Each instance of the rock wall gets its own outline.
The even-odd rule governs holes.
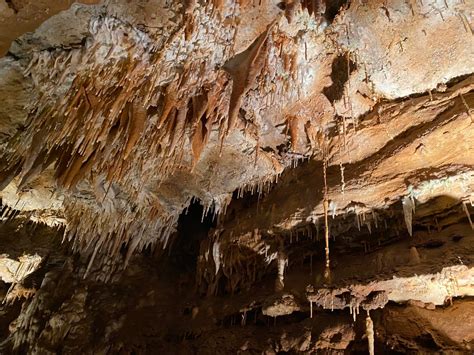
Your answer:
[[[168,349],[178,352],[370,351],[470,351],[473,339],[467,330],[449,331],[450,324],[470,311],[474,289],[472,261],[474,167],[474,4],[473,0],[275,1],[223,0],[182,2],[158,0],[56,1],[0,0],[0,210],[2,242],[0,268],[6,302],[0,310],[5,352],[62,353],[153,352]]]

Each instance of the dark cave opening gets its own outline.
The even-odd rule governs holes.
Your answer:
[[[350,74],[357,68],[356,64],[346,55],[338,55],[334,60],[332,64],[332,70],[331,75],[332,83],[330,86],[323,88],[323,94],[327,97],[330,102],[334,102],[341,99],[344,94],[344,87],[346,83],[349,79]]]
[[[337,15],[341,10],[344,7],[348,6],[349,2],[348,0],[332,0],[326,2],[326,10],[324,15],[328,22],[332,23]]]
[[[204,208],[199,200],[194,199],[188,207],[183,211],[179,217],[176,232],[167,251],[170,259],[174,266],[184,271],[191,271],[195,270],[198,255],[199,255],[201,241],[207,238],[209,231],[217,226],[217,220],[212,213],[204,214]]]

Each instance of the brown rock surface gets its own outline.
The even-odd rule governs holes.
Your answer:
[[[200,1],[54,1],[0,0],[0,255],[0,273],[6,303],[0,307],[1,350],[8,352],[61,353],[152,353],[168,351],[181,353],[365,351],[375,345],[375,351],[469,351],[474,345],[469,326],[474,290],[473,260],[474,152],[474,4],[473,0],[387,1],[264,0]],[[358,318],[359,308],[368,314]]]

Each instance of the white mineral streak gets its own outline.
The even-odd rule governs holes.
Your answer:
[[[464,264],[443,268],[440,273],[416,276],[405,278],[395,278],[377,283],[377,289],[386,290],[387,294],[389,300],[400,303],[410,300],[417,300],[426,303],[432,303],[435,305],[442,305],[448,300],[455,297],[474,296],[474,268],[470,268]]]
[[[380,281],[374,281],[368,284],[353,284],[343,288],[337,289],[320,289],[313,292],[309,292],[307,296],[309,301],[315,302],[324,308],[329,309],[336,308],[340,309],[348,307],[352,310],[354,302],[359,305],[372,292],[384,292],[387,298],[386,301],[391,301],[399,303],[403,303],[412,300],[419,301],[425,303],[431,303],[437,306],[445,304],[445,302],[457,297],[474,296],[474,268],[463,265],[455,265],[457,266],[446,267],[436,274],[427,274],[418,276],[406,277],[393,277],[393,279]],[[332,302],[336,296],[348,291],[352,295],[350,303],[345,302],[334,305]],[[385,305],[381,302],[380,307]]]

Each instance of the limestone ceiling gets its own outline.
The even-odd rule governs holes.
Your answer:
[[[214,213],[224,212],[235,190],[262,192],[288,170],[304,159],[327,162],[329,198],[334,215],[347,213],[354,204],[368,211],[393,204],[408,196],[424,201],[449,192],[456,201],[470,198],[472,192],[473,140],[474,0],[401,1],[355,1],[343,5],[332,15],[321,1],[197,1],[177,2],[152,0],[135,2],[112,0],[93,4],[61,2],[0,1],[0,48],[5,49],[14,38],[7,54],[0,61],[0,87],[1,195],[3,203],[48,224],[64,224],[75,249],[92,255],[116,255],[124,245],[128,246],[127,257],[149,245],[166,246],[181,213],[194,197]],[[315,162],[300,180],[303,185],[290,194],[288,189],[274,192],[280,201],[264,228],[288,229],[302,221],[323,215],[321,165]],[[244,233],[255,225],[238,225]],[[271,195],[264,205],[271,209]]]

